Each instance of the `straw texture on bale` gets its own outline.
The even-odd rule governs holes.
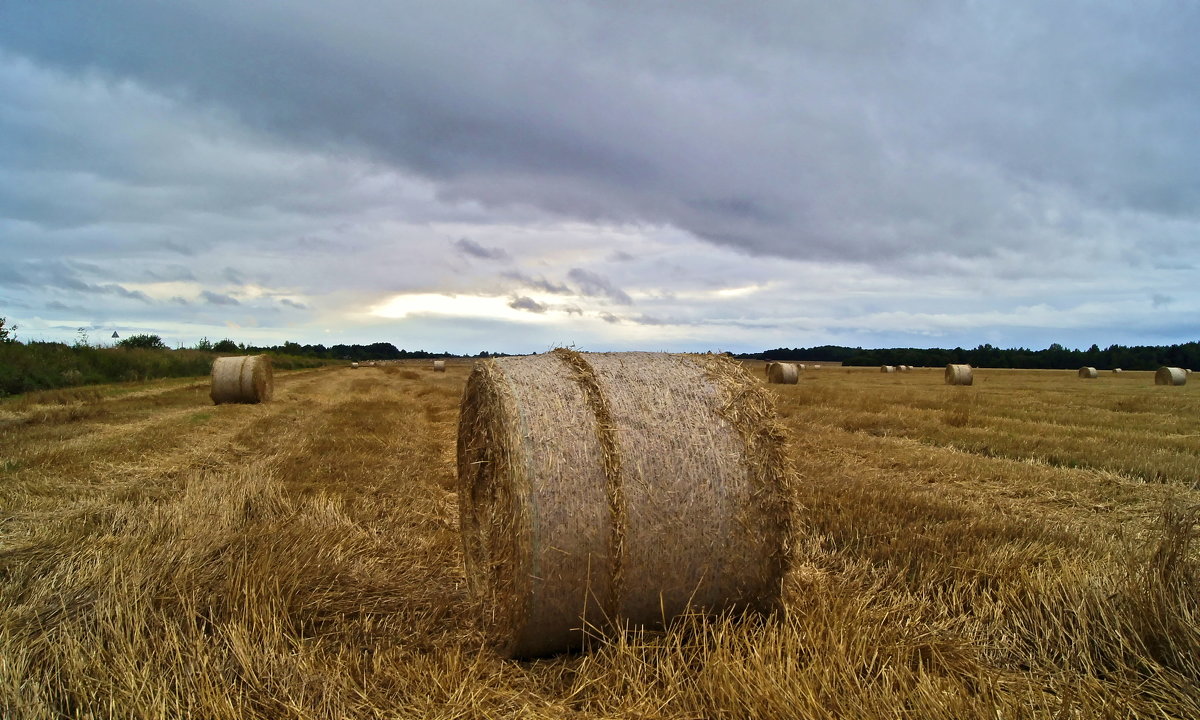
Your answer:
[[[436,372],[445,372],[446,368],[446,364],[444,360],[433,360],[433,370]]]
[[[973,385],[973,370],[969,364],[947,364],[945,371],[945,383],[952,385]]]
[[[723,356],[640,353],[584,354],[562,349],[540,355],[478,362],[467,381],[461,407],[458,441],[458,493],[468,584],[482,606],[487,635],[501,654],[512,657],[541,656],[584,646],[590,636],[629,626],[655,626],[686,611],[767,610],[778,606],[789,547],[792,479],[770,393],[753,381],[740,365]]]
[[[233,403],[265,403],[271,400],[273,393],[273,373],[270,358],[264,355],[216,358],[211,369],[211,389],[210,396],[214,404]]]
[[[1088,366],[1083,366],[1078,371],[1078,377],[1085,379],[1093,379],[1098,378],[1098,372],[1096,368]]]
[[[769,379],[771,375],[772,367],[778,364],[777,362],[773,361],[766,361],[764,369],[766,377]]]
[[[884,365],[881,368],[881,372],[886,373],[892,373],[896,372],[896,366]]]
[[[1155,385],[1166,385],[1181,386],[1185,384],[1187,379],[1187,375],[1184,369],[1176,367],[1168,367],[1164,366],[1159,368],[1156,372],[1155,377]]]
[[[797,384],[799,377],[799,371],[796,364],[776,362],[771,365],[768,369],[768,382],[780,384]]]

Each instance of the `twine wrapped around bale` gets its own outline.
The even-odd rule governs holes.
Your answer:
[[[468,584],[483,606],[486,632],[501,654],[511,657],[541,656],[580,647],[597,632],[632,626],[654,626],[688,611],[767,610],[777,606],[790,543],[792,479],[770,393],[753,381],[740,365],[724,356],[647,353],[584,354],[562,349],[540,355],[478,362],[467,380],[461,407],[458,441],[458,493]]]
[[[1185,370],[1181,368],[1164,366],[1159,368],[1156,372],[1155,377],[1155,385],[1162,385],[1180,386],[1185,385],[1187,379],[1187,375]]]
[[[947,365],[945,371],[945,383],[952,385],[973,385],[973,372],[972,367],[968,364],[952,364]]]
[[[1093,379],[1098,378],[1098,372],[1096,368],[1088,366],[1083,366],[1078,371],[1078,377],[1085,379]]]
[[[210,396],[214,404],[233,403],[264,403],[270,401],[273,393],[273,373],[270,358],[264,354],[254,356],[224,357],[215,360],[212,367]]]
[[[775,362],[768,369],[768,382],[779,384],[797,384],[799,376],[799,371],[796,365],[792,363]]]
[[[436,372],[446,372],[446,364],[444,360],[433,360],[433,370]]]

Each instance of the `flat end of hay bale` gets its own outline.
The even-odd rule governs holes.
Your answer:
[[[268,403],[273,397],[273,371],[270,357],[265,355],[216,358],[212,366],[210,397],[214,404],[237,403]]]

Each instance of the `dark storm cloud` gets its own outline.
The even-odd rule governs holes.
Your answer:
[[[509,308],[536,313],[543,313],[547,311],[548,307],[526,296],[522,296],[512,300],[508,304]]]
[[[493,248],[485,247],[467,238],[462,238],[453,243],[454,247],[461,253],[468,256],[480,259],[501,261],[509,259],[508,253],[500,248]]]
[[[385,161],[437,180],[444,195],[494,204],[526,204],[584,219],[675,224],[709,240],[760,253],[873,262],[934,250],[971,257],[1038,246],[1040,230],[1082,243],[1090,209],[1193,218],[1200,212],[1200,147],[1193,139],[1200,115],[1193,78],[1200,76],[1200,6],[1167,2],[863,3],[782,2],[733,7],[723,3],[610,4],[470,2],[449,13],[441,4],[341,6],[311,1],[275,6],[226,1],[103,4],[79,2],[17,3],[6,9],[0,44],[59,67],[97,69],[221,104],[262,128],[304,143],[353,142]]]
[[[568,273],[567,278],[577,284],[582,295],[593,297],[606,297],[617,303],[627,305],[632,303],[630,296],[618,287],[614,286],[609,279],[601,275],[579,268],[572,268]]]

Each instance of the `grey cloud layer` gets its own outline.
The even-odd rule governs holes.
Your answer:
[[[1175,252],[1186,242],[1167,230],[1172,221],[1195,222],[1200,211],[1200,108],[1194,79],[1200,75],[1200,6],[1174,3],[1064,2],[878,4],[874,3],[635,4],[473,2],[460,4],[345,5],[305,2],[274,5],[209,0],[189,3],[21,3],[9,7],[0,26],[0,45],[54,66],[98,69],[224,106],[242,120],[302,143],[353,143],[379,159],[435,180],[443,196],[495,204],[527,204],[575,218],[674,224],[707,239],[756,253],[883,263],[932,252],[964,257],[994,256],[1000,250],[1065,257],[1093,247],[1137,240]],[[70,148],[41,162],[70,163]]]

